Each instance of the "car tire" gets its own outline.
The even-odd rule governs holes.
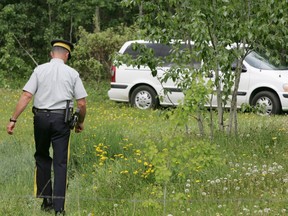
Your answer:
[[[138,87],[134,89],[131,95],[130,102],[132,106],[145,110],[146,109],[150,109],[157,108],[159,104],[159,103],[156,92],[151,87],[142,85],[143,86],[138,86]]]
[[[251,105],[257,107],[261,106],[265,106],[266,107],[264,113],[262,113],[268,115],[275,114],[280,114],[281,112],[281,105],[278,97],[275,93],[268,91],[260,91],[262,92],[258,92],[253,98],[251,102]]]

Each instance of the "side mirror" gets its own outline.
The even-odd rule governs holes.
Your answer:
[[[242,72],[247,72],[247,68],[243,65],[242,66]]]
[[[234,71],[236,70],[236,63],[233,63],[231,67],[231,70]],[[242,65],[242,72],[247,72],[247,67],[246,69],[245,65]]]

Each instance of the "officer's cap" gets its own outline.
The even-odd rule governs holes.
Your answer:
[[[56,39],[51,41],[51,45],[54,47],[60,47],[65,48],[68,52],[69,50],[69,55],[68,59],[72,58],[71,57],[71,51],[72,51],[74,47],[72,43],[68,41],[59,39]]]

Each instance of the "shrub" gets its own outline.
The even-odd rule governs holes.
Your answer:
[[[89,33],[84,29],[82,28],[79,29],[79,35],[80,39],[75,47],[73,54],[73,59],[72,66],[79,71],[81,75],[84,80],[94,80],[99,81],[108,78],[112,62],[111,56],[114,52],[118,51],[122,44],[127,40],[133,39],[135,30],[133,27],[129,28],[121,26],[117,28],[111,28],[104,31],[103,32]],[[121,35],[118,33],[121,32]]]

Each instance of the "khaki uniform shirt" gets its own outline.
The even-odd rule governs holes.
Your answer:
[[[23,90],[29,92],[34,95],[34,107],[41,109],[65,109],[66,107],[67,100],[79,99],[87,97],[87,93],[79,76],[79,73],[74,69],[65,64],[62,59],[53,58],[50,62],[37,66],[28,81],[24,86]],[[72,102],[70,106],[73,106],[73,102]]]

